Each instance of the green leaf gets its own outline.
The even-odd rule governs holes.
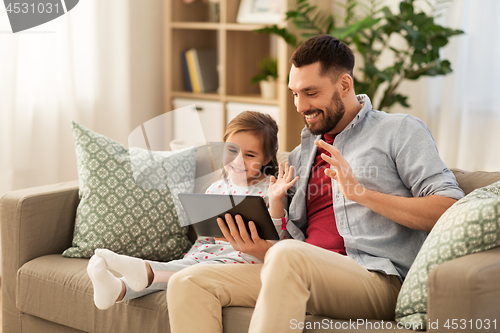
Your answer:
[[[444,36],[438,36],[430,40],[430,42],[433,48],[440,48],[445,46],[448,42],[448,38],[447,38]]]
[[[413,16],[412,19],[413,24],[418,27],[421,28],[434,25],[433,22],[434,21],[432,17],[428,17],[425,13],[420,13],[418,14]]]
[[[254,85],[260,82],[261,81],[266,80],[267,76],[266,76],[262,74],[258,74],[251,78],[251,80],[250,84],[253,85]]]
[[[274,80],[278,78],[277,69],[277,60],[274,58],[265,57],[259,64],[260,73],[251,78],[251,84],[253,85],[261,81],[266,80],[271,76]]]
[[[415,26],[410,26],[408,23],[404,22],[400,22],[399,25],[400,26],[402,30],[406,31],[408,35],[407,35],[406,39],[410,38],[414,40],[416,40],[418,39],[420,35],[419,31],[415,30],[414,27]]]
[[[414,64],[421,64],[426,62],[427,57],[424,53],[419,50],[415,50],[411,57],[411,62]]]
[[[400,4],[400,10],[401,14],[405,14],[409,16],[413,16],[414,10],[412,1],[402,1]]]
[[[347,36],[351,36],[356,34],[360,30],[370,29],[374,26],[381,21],[381,18],[374,19],[368,16],[362,20],[351,25],[339,28],[333,29],[331,35],[336,37],[341,40],[345,39]]]
[[[297,45],[297,40],[295,35],[291,33],[285,28],[280,28],[276,25],[274,25],[270,27],[265,27],[261,29],[254,30],[255,32],[260,33],[274,34],[279,36],[283,38],[287,44],[292,45],[290,46],[296,47]]]
[[[379,106],[378,110],[384,110],[388,109],[396,104],[400,104],[404,107],[410,107],[410,106],[407,102],[407,98],[409,97],[398,93],[396,93],[389,96],[384,96],[384,97]]]
[[[410,106],[407,102],[408,96],[405,96],[401,94],[395,94],[392,99],[393,103],[398,103],[404,107],[410,107]]]
[[[288,19],[294,18],[300,16],[300,12],[296,11],[288,11],[287,13],[286,11],[286,16],[285,20],[290,20]]]
[[[308,7],[304,12],[303,10],[302,15],[306,16],[307,15],[311,12],[315,10],[316,10],[317,6],[312,6]]]

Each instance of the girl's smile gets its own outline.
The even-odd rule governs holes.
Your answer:
[[[264,179],[265,175],[262,171],[262,167],[268,163],[269,163],[264,154],[260,138],[250,131],[240,131],[232,134],[227,138],[224,153],[224,168],[231,180],[238,186],[248,186],[252,181]]]

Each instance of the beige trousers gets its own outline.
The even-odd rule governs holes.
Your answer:
[[[396,301],[401,284],[398,277],[369,271],[358,264],[351,258],[296,240],[286,240],[276,244],[267,252],[264,265],[195,265],[174,274],[169,282],[167,293],[168,307],[171,329],[172,333],[222,332],[222,307],[231,306],[256,307],[250,325],[249,332],[255,333],[274,332],[296,332],[297,323],[304,322],[306,313],[340,319],[368,319],[393,320]]]

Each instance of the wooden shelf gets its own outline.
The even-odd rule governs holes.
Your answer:
[[[300,141],[300,131],[303,126],[303,121],[295,110],[292,97],[285,82],[290,69],[289,58],[293,50],[280,38],[273,38],[269,35],[256,33],[253,31],[266,26],[262,24],[240,24],[236,22],[240,0],[220,0],[220,22],[209,22],[209,4],[204,1],[196,1],[188,5],[181,1],[164,0],[164,55],[165,63],[164,70],[165,112],[173,110],[173,100],[177,98],[211,101],[222,102],[221,116],[216,119],[222,119],[224,131],[229,117],[234,116],[234,111],[228,115],[228,103],[238,103],[257,104],[275,108],[280,128],[279,132],[280,150],[292,150]],[[217,53],[219,84],[218,92],[210,93],[194,93],[185,91],[184,72],[181,53],[190,48],[205,49],[214,49]],[[277,99],[265,99],[261,97],[258,85],[250,85],[251,78],[259,72],[258,63],[268,56],[276,57],[278,61],[278,84]],[[288,0],[281,0],[284,11],[288,10]],[[167,140],[172,140],[174,135],[166,133]],[[288,23],[281,23],[280,26],[286,27]]]
[[[279,106],[279,100],[277,99],[265,99],[258,95],[236,96],[230,95],[226,95],[224,99],[225,101],[230,102],[235,102],[244,103],[255,104],[274,105]]]
[[[245,24],[231,23],[227,23],[222,25],[225,30],[238,31],[251,31],[263,28],[266,25],[258,24]]]
[[[183,29],[202,30],[218,30],[222,27],[219,23],[205,22],[171,22],[171,27],[175,29]]]
[[[265,99],[260,96],[260,94],[235,96],[237,95],[222,95],[215,93],[196,93],[181,91],[172,91],[171,93],[173,98],[184,98],[193,99],[208,100],[226,102],[234,102],[254,104],[274,105],[279,106],[279,99]]]
[[[217,101],[221,99],[220,95],[215,93],[197,93],[181,91],[174,91],[172,92],[171,93],[173,98],[181,98],[200,99],[216,101]]]
[[[200,22],[170,22],[171,28],[178,29],[208,30],[217,30],[240,31],[253,31],[265,27],[265,25],[259,24],[249,24],[227,23]]]

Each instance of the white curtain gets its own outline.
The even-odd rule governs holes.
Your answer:
[[[163,113],[162,86],[163,79],[162,58],[162,2],[157,0],[83,0],[72,10],[65,15],[43,25],[20,33],[12,34],[6,13],[0,8],[0,196],[11,190],[77,179],[76,162],[71,131],[71,120],[77,122],[126,145],[129,133],[143,122]]]
[[[496,101],[500,90],[500,32],[500,0],[454,0],[448,2],[437,21],[440,25],[465,31],[464,35],[451,37],[449,43],[442,51],[443,58],[450,60],[453,72],[445,76],[433,78],[424,77],[416,81],[405,81],[401,86],[401,92],[409,97],[411,108],[395,107],[391,109],[391,113],[408,113],[422,119],[432,131],[442,158],[448,167],[474,171],[500,171],[500,107]],[[386,0],[395,7],[401,0]],[[417,3],[427,9],[423,0]]]
[[[446,49],[444,54],[452,63],[455,72],[442,80],[442,96],[439,111],[439,124],[437,138],[438,147],[444,160],[450,166],[468,170],[500,171],[500,106],[497,99],[500,89],[500,42],[498,37],[500,33],[500,0],[455,0],[451,3],[446,20],[449,26],[465,30],[465,35],[454,39]]]
[[[500,0],[453,0],[449,5],[440,23],[452,28],[463,30],[466,34],[451,38],[449,44],[443,51],[443,57],[451,61],[453,73],[441,78],[430,79],[423,82],[428,84],[426,109],[422,118],[428,122],[434,134],[440,154],[447,166],[472,171],[500,171],[500,106],[497,100],[500,89],[500,42],[498,38],[500,34]]]

